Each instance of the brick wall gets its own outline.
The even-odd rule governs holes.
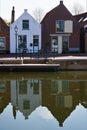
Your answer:
[[[10,42],[10,37],[9,39],[10,35],[10,33],[9,26],[4,22],[5,21],[0,18],[0,37],[5,37],[6,39],[6,49],[4,51],[0,51],[0,53],[8,53],[9,52]]]
[[[85,33],[85,51],[87,54],[87,33]]]

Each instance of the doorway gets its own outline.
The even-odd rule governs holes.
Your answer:
[[[63,36],[62,39],[62,44],[63,42],[62,47],[62,53],[68,53],[69,49],[69,36]]]

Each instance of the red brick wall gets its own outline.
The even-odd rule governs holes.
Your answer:
[[[85,51],[87,54],[87,33],[85,33]]]
[[[6,53],[9,52],[10,48],[10,30],[8,25],[0,18],[0,37],[5,37],[6,39],[6,50],[4,51],[2,51],[2,53]]]

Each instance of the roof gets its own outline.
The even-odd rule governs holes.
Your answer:
[[[83,13],[77,15],[74,15],[74,16],[77,20],[79,22],[83,22],[87,21],[87,12]]]
[[[73,16],[65,6],[63,3],[63,1],[60,1],[60,4],[47,13],[43,19],[41,23],[45,20],[52,16],[55,17],[56,16],[60,19],[61,19],[65,16],[66,19],[71,18],[71,19],[74,18]]]
[[[0,17],[1,24],[2,23],[3,23],[7,26],[9,25]]]

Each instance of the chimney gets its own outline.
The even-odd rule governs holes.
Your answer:
[[[63,4],[63,0],[60,0],[60,4],[62,5]]]
[[[27,12],[27,9],[24,9],[24,12]]]
[[[11,24],[14,22],[15,18],[15,14],[14,5],[12,9],[11,20]]]

